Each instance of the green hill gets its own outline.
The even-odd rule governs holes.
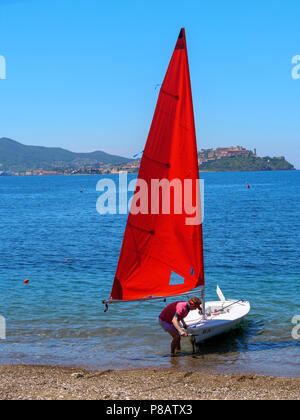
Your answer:
[[[60,148],[33,146],[24,145],[11,139],[5,138],[0,138],[0,169],[3,170],[22,171],[30,169],[39,169],[50,170],[59,167],[77,168],[80,166],[91,166],[105,164],[122,164],[126,163],[131,160],[120,156],[111,155],[101,151],[97,151],[90,153],[76,153]]]
[[[252,155],[246,157],[242,156],[224,157],[224,158],[202,163],[199,167],[199,171],[214,171],[218,172],[233,171],[259,171],[282,170],[295,170],[294,166],[288,162],[282,157],[259,157]]]

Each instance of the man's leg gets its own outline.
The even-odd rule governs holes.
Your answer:
[[[160,319],[159,318],[159,323],[162,328],[171,335],[173,339],[171,345],[171,353],[174,354],[175,354],[175,350],[180,350],[180,342],[181,338],[179,333],[177,330],[173,325],[163,321]]]
[[[173,337],[173,339],[171,343],[171,354],[175,354],[176,349],[177,350],[180,350],[180,342],[181,338],[179,334],[175,329],[175,327],[173,331],[173,329],[169,331],[168,330],[169,334]]]

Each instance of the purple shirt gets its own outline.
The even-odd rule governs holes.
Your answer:
[[[161,312],[160,316],[159,316],[161,320],[169,323],[172,324],[173,317],[177,314],[179,316],[177,317],[179,321],[186,317],[188,315],[189,311],[189,306],[188,302],[177,301],[170,304]]]

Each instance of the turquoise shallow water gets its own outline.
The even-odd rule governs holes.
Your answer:
[[[0,314],[6,318],[7,330],[6,340],[0,340],[0,363],[30,363],[84,366],[90,368],[175,367],[225,373],[246,372],[283,376],[300,376],[300,340],[292,337],[292,318],[300,313],[299,291],[300,275],[300,222],[299,218],[300,198],[300,171],[285,172],[207,173],[200,174],[205,182],[205,215],[204,224],[206,287],[207,300],[216,299],[215,288],[218,283],[226,297],[248,299],[251,303],[251,312],[240,328],[203,344],[195,355],[187,338],[183,343],[183,352],[180,357],[169,358],[170,339],[157,324],[157,316],[164,307],[164,303],[146,303],[130,309],[110,309],[105,315],[101,299],[109,297],[118,258],[127,215],[99,215],[96,210],[96,202],[100,193],[95,190],[99,176],[47,177],[0,177],[0,212],[1,216],[0,255]],[[31,282],[26,286],[22,283],[28,277]],[[252,188],[245,188],[248,182]]]

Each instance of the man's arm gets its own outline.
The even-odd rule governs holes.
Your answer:
[[[184,320],[182,318],[181,322],[183,326],[184,329],[187,329],[188,328]]]
[[[175,313],[175,315],[172,320],[172,322],[175,328],[177,329],[181,336],[187,336],[187,333],[184,331],[182,329],[179,324],[178,319]]]

